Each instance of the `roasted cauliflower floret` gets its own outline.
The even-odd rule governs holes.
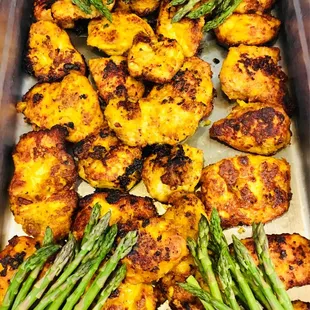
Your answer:
[[[21,224],[25,232],[38,238],[42,238],[47,226],[51,227],[56,238],[61,238],[67,235],[70,229],[71,223],[71,217],[76,207],[77,200],[77,196],[73,189],[77,176],[73,159],[65,150],[65,129],[56,127],[50,130],[43,130],[36,132],[31,132],[22,136],[13,155],[15,170],[9,189],[10,206],[15,217],[15,221]]]
[[[212,109],[213,89],[211,78],[212,75],[209,64],[198,58],[193,57],[186,60],[181,69],[174,77],[170,83],[154,87],[148,96],[137,101],[123,100],[119,99],[110,101],[105,110],[105,115],[108,121],[110,128],[115,131],[118,137],[125,143],[132,146],[137,145],[143,146],[158,143],[176,144],[193,134],[196,130],[200,120],[210,114]]]
[[[310,302],[305,302],[298,300],[292,302],[294,310],[310,310]]]
[[[93,59],[89,60],[89,65],[90,71],[94,79],[96,85],[98,89],[99,95],[103,98],[105,102],[108,102],[110,99],[125,96],[126,98],[137,99],[141,98],[144,93],[144,86],[142,82],[138,81],[129,75],[127,65],[127,59],[122,56],[112,56],[109,58],[101,58]]]
[[[201,198],[209,215],[214,207],[217,209],[221,218],[223,227],[226,228],[241,225],[250,225],[254,222],[259,222],[266,223],[278,217],[288,210],[291,197],[290,184],[290,166],[286,160],[260,156],[250,155],[246,156],[237,156],[232,158],[224,159],[203,169],[201,180]]]
[[[63,28],[74,28],[75,21],[81,19],[91,19],[96,18],[101,16],[100,12],[92,6],[89,8],[91,9],[90,13],[86,13],[81,10],[77,5],[73,4],[72,0],[57,0],[51,7],[52,15],[55,21]],[[113,10],[112,9],[115,3],[115,0],[109,1],[112,3],[107,4],[109,0],[102,0],[102,4],[106,5],[109,10]]]
[[[228,116],[215,122],[210,129],[210,137],[218,140],[232,147],[241,151],[263,155],[272,155],[289,144],[291,139],[290,122],[289,118],[281,106],[271,105],[260,103],[249,103],[247,104],[241,103],[241,106],[237,105]]]
[[[0,252],[0,304],[2,304],[3,299],[9,286],[12,277],[22,262],[36,251],[37,242],[34,238],[23,236],[19,237],[15,236],[8,241],[8,245]]]
[[[17,103],[17,111],[24,114],[28,122],[32,124],[34,128],[51,128],[55,125],[60,125],[66,127],[69,133],[67,140],[71,142],[77,142],[83,139],[88,135],[95,132],[106,125],[101,111],[97,94],[86,77],[77,72],[73,71],[60,82],[37,84],[28,91],[23,97],[22,102]]]
[[[284,100],[286,93],[286,89],[285,82],[287,78],[285,74],[277,64],[280,59],[280,50],[277,48],[261,47],[240,45],[239,47],[234,47],[230,48],[226,59],[225,59],[219,76],[223,92],[227,95],[229,99],[239,99],[251,102],[259,102],[271,104],[280,104],[284,105]]]
[[[239,5],[234,12],[235,13],[262,13],[266,12],[270,10],[275,1],[276,0],[242,0],[242,1]]]
[[[37,21],[42,20],[52,21],[54,20],[51,12],[51,5],[57,0],[34,0],[34,5],[33,3],[34,8],[33,12],[34,16]]]
[[[131,76],[143,78],[143,79],[157,83],[164,83],[169,82],[182,66],[184,61],[184,55],[181,47],[176,40],[160,37],[158,42],[152,41],[147,35],[140,33],[135,38],[128,55],[128,69]]]
[[[156,301],[157,301],[152,285],[146,284],[131,284],[126,281],[120,285],[110,296],[104,305],[102,310],[154,310],[156,309]]]
[[[84,75],[85,74],[86,66],[82,56],[73,46],[67,33],[56,25],[56,24],[50,21],[43,21],[43,20],[32,24],[30,28],[28,43],[28,48],[26,56],[26,64],[27,70],[31,73],[41,82],[50,82],[61,79],[72,70],[79,71]]]
[[[215,33],[218,41],[222,44],[226,46],[237,46],[241,44],[250,45],[263,45],[269,42],[274,39],[277,35],[280,28],[281,22],[276,18],[270,15],[250,14],[239,14],[235,13],[226,19],[219,27],[215,29]]]
[[[151,199],[147,197],[140,197],[114,190],[105,190],[107,191],[97,192],[81,199],[79,203],[79,209],[73,225],[73,231],[77,238],[82,238],[85,226],[87,225],[91,212],[93,206],[98,202],[101,206],[101,215],[103,215],[110,210],[112,211],[110,225],[117,223],[120,231],[121,235],[128,231],[137,229],[141,226],[148,223],[150,219],[157,216],[157,211]]]
[[[111,14],[113,19],[111,24],[105,17],[101,18],[102,19],[93,20],[89,23],[88,30],[88,34],[87,43],[89,46],[96,47],[103,51],[109,55],[122,55],[130,49],[132,45],[134,37],[139,33],[142,32],[153,38],[154,34],[152,29],[148,23],[136,15],[134,14],[120,12],[116,12]]]
[[[125,190],[129,190],[141,179],[142,161],[142,150],[138,147],[131,147],[124,144],[113,133],[108,130],[101,130],[98,134],[88,136],[75,147],[74,152],[78,159],[78,172],[81,178],[87,181],[91,185],[96,188],[111,188]]]
[[[194,19],[184,18],[180,21],[172,24],[172,19],[178,8],[174,6],[170,6],[168,0],[163,0],[161,4],[159,16],[157,22],[157,29],[156,31],[158,35],[162,35],[167,38],[174,39],[179,43],[183,50],[184,55],[187,57],[191,57],[196,54],[203,36],[204,18]]]
[[[142,173],[142,179],[151,197],[162,202],[167,202],[169,197],[173,192],[182,190],[190,192],[193,192],[200,179],[203,166],[203,152],[200,150],[185,144],[183,145],[178,145],[174,146],[166,145],[157,145],[152,153],[144,162]]]
[[[130,0],[129,2],[129,6],[132,11],[133,12],[139,16],[145,16],[153,12],[158,8],[160,4],[160,0],[143,0],[145,1],[137,0]]]
[[[276,272],[287,289],[297,286],[301,286],[310,284],[310,240],[297,234],[282,234],[278,235],[268,235],[269,250],[271,258],[275,266]],[[255,260],[257,265],[258,263],[255,246],[253,239],[249,238],[242,241],[246,246]]]

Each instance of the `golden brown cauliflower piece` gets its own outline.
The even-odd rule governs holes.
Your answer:
[[[153,40],[142,32],[135,37],[128,55],[128,69],[131,76],[140,78],[157,83],[164,83],[169,82],[182,66],[184,61],[184,55],[181,47],[176,40],[160,37],[157,42]]]
[[[287,78],[285,74],[277,64],[280,59],[280,50],[277,48],[261,47],[240,45],[240,46],[230,48],[226,59],[225,59],[219,76],[223,92],[227,95],[229,99],[239,99],[251,102],[259,102],[271,104],[280,104],[284,105],[284,101],[286,93],[286,89],[285,82]]]
[[[268,239],[270,256],[275,266],[276,272],[287,289],[297,286],[301,286],[310,284],[310,240],[297,234],[282,234],[278,235],[267,235]],[[255,260],[256,264],[259,264],[255,250],[255,245],[253,239],[249,238],[242,241],[246,246]]]
[[[37,84],[34,86],[23,96],[22,101],[17,104],[17,111],[24,114],[28,122],[32,124],[34,128],[51,128],[55,125],[60,125],[66,127],[69,133],[67,140],[71,142],[77,142],[83,139],[88,135],[99,131],[105,124],[102,112],[101,111],[97,94],[86,77],[82,75],[78,72],[73,71],[60,82]]]
[[[288,210],[289,204],[291,198],[290,183],[290,167],[287,160],[253,155],[237,156],[232,158],[224,159],[203,169],[201,180],[201,198],[209,215],[214,207],[217,209],[221,218],[223,227],[226,228],[241,225],[250,225],[254,222],[259,222],[266,223],[278,217]]]
[[[101,14],[95,7],[91,6],[91,12],[88,14],[84,12],[76,5],[72,3],[72,0],[57,0],[51,7],[52,16],[57,23],[63,28],[74,28],[75,21],[82,19],[90,19],[97,18],[101,16]],[[115,0],[112,1],[111,4],[107,4],[107,0],[102,0],[103,4],[105,4],[110,11],[111,11],[115,4]]]
[[[198,58],[193,57],[187,59],[180,70],[174,77],[170,83],[154,87],[148,96],[137,101],[123,100],[119,99],[110,101],[105,110],[105,115],[111,129],[115,131],[117,136],[125,143],[132,146],[138,145],[141,146],[158,143],[176,144],[183,140],[189,136],[193,135],[197,128],[200,120],[210,114],[212,109],[213,89],[211,78],[212,74],[209,64]]]
[[[239,14],[235,13],[226,19],[219,27],[215,29],[216,39],[222,44],[226,46],[237,46],[241,44],[250,45],[264,45],[269,42],[273,40],[277,35],[279,31],[281,23],[278,19],[270,15],[250,14]]]
[[[122,55],[130,49],[132,45],[134,37],[139,33],[142,32],[153,38],[154,34],[152,29],[148,23],[136,15],[122,12],[116,12],[111,14],[113,19],[111,24],[106,18],[104,18],[93,20],[89,23],[87,43],[89,46],[96,47],[103,51],[109,55]]]
[[[160,4],[160,0],[143,0],[145,1],[137,0],[130,0],[129,2],[129,6],[133,13],[137,14],[139,16],[145,16],[153,12],[158,8]]]
[[[110,210],[112,211],[110,225],[117,223],[120,230],[121,235],[128,231],[138,229],[139,227],[148,223],[150,219],[157,216],[157,212],[152,200],[148,197],[141,197],[132,195],[115,190],[103,190],[87,196],[86,196],[79,201],[79,209],[73,225],[73,230],[77,238],[82,238],[85,226],[87,225],[93,206],[98,202],[101,206],[101,215],[103,215]]]
[[[3,299],[8,288],[10,283],[10,280],[22,262],[36,251],[37,242],[34,238],[23,236],[19,237],[15,236],[8,241],[8,245],[0,252],[0,304],[2,304]]]
[[[33,13],[36,20],[36,21],[43,20],[48,21],[52,21],[54,20],[51,12],[51,8],[52,4],[57,0],[34,0],[33,8],[34,7]]]
[[[124,144],[117,138],[113,132],[103,129],[97,134],[88,136],[75,147],[74,152],[78,159],[78,172],[80,177],[88,182],[92,186],[96,188],[107,188],[125,190],[129,190],[141,179],[142,161],[142,150],[138,147],[131,147]]]
[[[182,46],[183,52],[186,57],[191,57],[196,54],[203,36],[204,18],[194,19],[184,18],[180,21],[172,24],[172,19],[175,13],[176,13],[177,7],[169,5],[170,0],[162,0],[159,15],[157,22],[157,27],[156,31],[158,35],[162,35],[167,38],[174,39]]]
[[[129,75],[128,70],[127,63],[127,59],[122,56],[112,56],[108,58],[101,58],[93,59],[89,60],[89,65],[90,71],[94,79],[96,85],[98,89],[99,94],[107,103],[110,99],[124,96],[133,99],[138,99],[142,97],[144,93],[144,86],[142,82],[138,81]]]
[[[51,227],[56,238],[61,238],[67,235],[70,229],[71,223],[71,217],[76,207],[77,199],[77,195],[73,189],[77,176],[73,159],[65,150],[65,139],[66,129],[56,127],[50,130],[43,130],[36,132],[31,132],[22,136],[16,147],[13,157],[15,167],[15,171],[9,188],[9,192],[11,209],[15,217],[15,221],[21,224],[25,232],[38,238],[42,238],[47,226]]]
[[[247,13],[261,13],[259,14],[266,12],[270,10],[275,1],[276,0],[242,0],[242,1],[234,12],[235,13],[242,13],[240,14]]]
[[[125,280],[110,296],[104,305],[102,309],[103,310],[156,310],[156,302],[157,301],[152,285],[146,284],[140,283],[142,284],[132,284]]]
[[[73,46],[67,33],[56,25],[56,24],[50,21],[41,20],[31,25],[29,34],[27,55],[26,56],[26,63],[27,71],[32,74],[41,82],[50,82],[58,80],[62,78],[72,70],[79,71],[84,75],[85,74],[86,66],[82,56]]]
[[[264,155],[272,155],[289,144],[291,139],[290,122],[289,118],[281,106],[271,105],[260,103],[249,103],[247,104],[241,103],[241,105],[237,105],[226,118],[216,121],[212,126],[210,130],[210,137],[218,140],[240,151]]]
[[[310,310],[310,302],[305,302],[298,300],[292,302],[294,310]]]
[[[143,181],[151,197],[162,202],[167,202],[169,197],[173,192],[182,190],[190,192],[193,192],[200,179],[203,166],[203,152],[196,148],[185,145],[178,145],[174,146],[168,145],[160,145],[156,146],[152,153],[145,161],[143,165],[142,176]]]

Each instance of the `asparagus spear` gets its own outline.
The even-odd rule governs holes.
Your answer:
[[[114,290],[118,288],[118,287],[126,276],[126,265],[122,265],[116,272],[112,279],[110,281],[107,285],[102,291],[100,295],[99,299],[96,304],[93,310],[101,310],[106,301],[110,295]]]
[[[107,18],[109,22],[112,22],[112,15],[108,8],[103,4],[102,0],[90,0],[90,4],[94,6],[101,14]]]
[[[197,255],[200,262],[203,270],[203,274],[205,275],[206,281],[210,289],[210,292],[212,296],[222,302],[223,302],[220,290],[212,268],[212,263],[209,256],[208,252],[209,232],[209,226],[206,217],[202,215],[199,223],[197,251]]]
[[[185,15],[191,11],[198,2],[200,2],[200,0],[189,0],[189,2],[178,10],[175,14],[172,19],[172,23],[174,23],[180,21]]]
[[[269,303],[272,309],[277,310],[283,310],[283,308],[277,299],[268,283],[266,283],[260,270],[257,268],[253,259],[248,252],[247,248],[243,244],[237,237],[232,235],[234,248],[238,261],[242,268],[258,285],[262,291]]]
[[[30,274],[26,280],[23,284],[21,289],[15,299],[12,309],[15,310],[20,303],[24,300],[31,288],[35,280],[38,278],[39,274],[48,258],[47,256],[46,259],[41,262]],[[46,246],[54,243],[54,238],[53,233],[50,227],[46,227],[45,233],[43,241],[43,246]]]
[[[221,282],[224,293],[228,302],[230,306],[233,310],[240,310],[240,308],[236,300],[234,292],[232,286],[233,281],[230,272],[229,267],[229,263],[226,255],[220,255],[217,266],[218,268],[218,272],[219,278]]]
[[[179,283],[180,286],[187,291],[194,295],[200,299],[204,300],[206,302],[211,304],[215,309],[220,310],[231,310],[231,308],[230,308],[223,303],[216,299],[207,292],[190,284],[186,283]]]
[[[231,272],[238,284],[250,310],[261,310],[262,308],[255,298],[246,280],[240,270],[239,266],[231,256],[229,252],[228,244],[221,227],[219,214],[214,207],[211,214],[210,223],[211,239],[212,245],[217,251],[218,254],[225,255],[228,261]]]
[[[94,260],[91,260],[83,264],[76,270],[74,274],[73,274],[56,290],[55,290],[49,294],[45,295],[38,305],[33,309],[36,310],[43,310],[50,304],[52,305],[48,308],[54,310],[59,309],[59,308],[63,303],[67,296],[71,291],[74,287],[78,280],[82,278],[89,270],[94,263]]]
[[[98,203],[97,203],[93,206],[90,218],[85,228],[82,241],[81,240],[81,245],[82,245],[89,239],[90,235],[91,232],[95,225],[97,225],[100,215],[101,207],[102,206]]]
[[[69,297],[64,307],[64,309],[69,310],[73,309],[73,308],[83,294],[98,268],[105,257],[110,251],[114,242],[115,238],[117,234],[117,224],[113,224],[109,230],[106,235],[103,243],[99,250],[100,250],[99,254],[95,262],[87,273],[80,282],[78,286]]]
[[[170,3],[171,6],[174,6],[181,5],[188,1],[189,0],[172,0]]]
[[[78,6],[83,12],[87,14],[91,14],[91,9],[88,3],[87,3],[83,0],[72,0],[72,3]]]
[[[72,239],[66,243],[56,257],[55,261],[51,267],[46,273],[34,286],[30,292],[24,300],[18,307],[20,309],[26,310],[30,308],[36,300],[41,298],[49,284],[53,281],[56,276],[62,271],[64,267],[70,259],[74,252],[75,241]]]
[[[258,301],[263,305],[264,309],[271,310],[273,310],[272,309],[266,298],[258,285],[256,283],[252,282],[254,281],[250,278],[249,277],[247,282],[248,282],[250,287]]]
[[[88,309],[91,304],[94,300],[101,289],[104,285],[109,276],[113,271],[117,265],[119,261],[127,255],[131,251],[132,247],[136,244],[138,237],[136,231],[131,231],[121,240],[112,256],[100,270],[96,278],[93,282],[88,290],[84,295],[79,303],[75,307],[76,310],[84,310]]]
[[[54,290],[62,284],[72,273],[78,266],[87,253],[92,250],[93,247],[95,243],[100,237],[103,233],[107,227],[111,216],[111,211],[108,211],[100,220],[97,225],[93,228],[91,236],[88,241],[85,242],[81,248],[80,252],[78,254],[70,264],[66,267],[64,271],[54,284],[53,284],[48,293],[52,292]]]
[[[48,245],[50,246],[43,247],[36,251],[33,255],[29,257],[21,264],[11,280],[10,286],[9,287],[3,300],[2,306],[0,308],[2,310],[10,309],[13,303],[15,297],[22,283],[27,276],[29,271],[33,270],[49,257],[61,248],[57,245]]]
[[[217,0],[211,0],[203,4],[196,9],[192,10],[188,15],[187,13],[187,17],[193,19],[197,19],[210,13],[214,10],[217,4]]]
[[[256,250],[260,263],[264,268],[265,273],[271,284],[273,289],[277,296],[280,302],[284,309],[293,310],[293,307],[284,285],[276,273],[274,265],[270,257],[269,253],[269,249],[268,240],[264,230],[263,223],[253,224],[252,227],[253,232],[253,236],[256,246]]]
[[[212,29],[216,28],[224,22],[233,12],[238,6],[241,2],[243,0],[234,0],[234,2],[223,11],[217,15],[214,19],[211,20],[206,23],[203,29],[204,31],[208,31]]]

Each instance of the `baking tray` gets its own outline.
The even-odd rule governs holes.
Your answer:
[[[275,155],[280,158],[285,157],[291,165],[292,173],[291,185],[293,196],[289,210],[286,214],[266,225],[266,233],[292,233],[297,232],[310,239],[310,106],[309,96],[310,78],[309,48],[310,44],[310,19],[309,0],[279,0],[275,12],[283,22],[281,33],[275,45],[281,47],[282,61],[281,65],[288,73],[292,99],[296,104],[297,108],[293,118],[291,128],[293,135],[290,146]],[[0,192],[0,249],[4,246],[10,238],[16,235],[25,235],[20,226],[15,223],[7,202],[7,190],[13,169],[11,153],[20,135],[31,130],[30,126],[24,123],[22,114],[16,115],[15,105],[22,96],[37,81],[22,71],[22,63],[23,53],[31,21],[32,1],[26,0],[0,0]],[[224,98],[219,85],[218,75],[227,51],[217,45],[215,39],[211,34],[207,34],[202,43],[200,57],[209,62],[213,72],[213,81],[217,96],[214,101],[214,110],[209,118],[211,122],[219,119],[227,115],[233,106]],[[224,158],[233,156],[241,153],[209,138],[209,127],[199,127],[194,136],[188,139],[186,143],[204,150],[205,165],[216,162]],[[100,53],[86,46],[86,35],[77,36],[75,32],[70,32],[71,39],[76,48],[88,59],[100,56]],[[304,301],[310,301],[310,285],[289,290],[292,299],[300,299]],[[83,181],[77,186],[78,193],[82,196],[94,192],[92,188]],[[228,239],[233,232],[241,238],[251,235],[250,229],[246,228],[244,233],[240,234],[237,227],[226,231]],[[147,191],[141,182],[131,192],[136,195],[147,196]]]

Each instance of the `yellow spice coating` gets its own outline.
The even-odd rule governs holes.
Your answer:
[[[298,286],[301,286],[310,284],[310,240],[296,233],[293,234],[267,235],[268,239],[270,256],[275,267],[276,272],[287,289]],[[246,246],[255,260],[257,265],[258,263],[255,246],[253,239],[249,238],[242,241]]]
[[[235,13],[260,13],[260,14],[270,10],[275,1],[273,0],[242,0],[242,1],[239,5],[234,12]]]
[[[289,144],[291,138],[290,123],[291,123],[289,118],[281,106],[273,105],[268,105],[268,103],[242,103],[232,109],[231,113],[226,118],[216,121],[212,126],[210,130],[210,137],[218,140],[240,151],[264,155],[272,155]]]
[[[179,43],[183,50],[184,55],[187,57],[191,57],[196,54],[203,36],[203,32],[202,29],[204,25],[204,18],[194,19],[184,18],[180,21],[176,23],[172,23],[172,19],[175,13],[176,13],[177,7],[170,6],[168,0],[163,0],[161,4],[159,15],[157,22],[157,27],[156,31],[158,35],[162,35],[167,38],[174,39]]]
[[[134,37],[139,33],[142,32],[153,38],[154,34],[152,29],[148,23],[136,15],[122,12],[116,12],[111,14],[113,19],[111,24],[106,18],[104,18],[93,20],[89,23],[88,32],[87,45],[98,48],[109,55],[122,55],[130,49],[132,45]]]
[[[66,127],[69,133],[67,140],[71,142],[77,142],[83,139],[88,135],[99,131],[104,125],[104,119],[100,107],[98,97],[87,78],[77,72],[73,71],[60,82],[37,84],[28,91],[23,97],[22,101],[17,104],[17,111],[23,113],[28,121],[32,124],[34,128],[51,128],[55,125],[60,125]]]
[[[84,12],[76,5],[72,3],[72,0],[56,0],[54,4],[51,7],[52,15],[55,21],[63,28],[74,28],[75,21],[81,19],[91,19],[96,18],[101,16],[101,14],[95,7],[91,6],[91,12],[92,13],[88,14]],[[107,4],[107,0],[102,0],[102,3],[106,5],[109,10],[111,11],[115,4],[115,0],[112,1],[111,4]]]
[[[274,17],[269,15],[251,14],[240,14],[234,13],[223,22],[219,27],[215,29],[215,33],[218,41],[222,44],[226,46],[236,46],[241,44],[250,45],[264,45],[274,39],[277,35],[280,28],[281,23],[278,19]]]
[[[259,222],[266,223],[278,217],[288,210],[291,197],[290,182],[290,167],[288,163],[285,159],[279,159],[254,155],[248,155],[224,159],[203,169],[201,180],[201,198],[209,215],[214,207],[218,210],[224,228],[242,225],[250,225],[254,222]]]
[[[122,56],[112,56],[108,58],[98,58],[89,60],[89,65],[90,71],[94,79],[96,85],[98,89],[99,94],[107,103],[110,99],[124,96],[133,99],[138,99],[142,97],[144,93],[144,86],[142,82],[138,81],[129,75],[127,65],[127,59]]]
[[[189,136],[193,135],[197,128],[200,120],[210,114],[213,107],[212,103],[213,95],[213,87],[211,79],[212,73],[209,64],[198,58],[194,57],[187,59],[180,70],[174,77],[171,82],[163,85],[155,86],[147,97],[143,98],[138,101],[122,100],[110,100],[104,112],[110,127],[125,144],[133,146],[137,145],[142,146],[149,144],[159,143],[176,144],[183,140]]]
[[[61,79],[71,71],[73,70],[82,72],[80,73],[85,75],[86,66],[81,54],[74,48],[67,33],[51,21],[43,21],[43,20],[32,24],[30,28],[26,61],[27,70],[32,73],[41,82],[49,82]]]
[[[0,252],[0,304],[2,304],[3,299],[9,286],[11,279],[15,273],[19,265],[27,258],[33,254],[36,250],[36,240],[30,237],[23,236],[19,237],[15,236],[8,241],[8,245]]]
[[[227,95],[229,99],[239,99],[251,102],[259,102],[271,104],[280,104],[284,105],[284,101],[286,93],[286,88],[285,84],[286,78],[285,74],[277,64],[280,59],[280,50],[277,48],[261,47],[241,45],[237,47],[231,47],[224,62],[219,76],[223,92]]]
[[[152,40],[147,36],[141,33],[134,38],[133,45],[129,51],[128,56],[128,69],[131,76],[143,78],[143,79],[157,83],[164,83],[169,82],[182,66],[184,61],[184,55],[181,46],[174,40],[160,37],[158,42]]]
[[[128,191],[140,180],[142,167],[142,150],[138,147],[130,147],[122,143],[113,133],[108,130],[101,130],[98,134],[88,136],[75,147],[74,152],[78,159],[78,172],[80,177],[86,181],[92,186],[96,188],[107,188],[124,190]]]
[[[33,14],[36,20],[37,21],[41,20],[52,21],[54,20],[51,11],[51,4],[50,6],[51,0],[34,0],[33,7]]]
[[[174,146],[166,145],[160,145],[156,147],[152,154],[145,161],[143,165],[142,176],[143,181],[151,197],[162,202],[167,202],[168,198],[173,192],[182,190],[190,192],[194,192],[195,188],[199,181],[203,166],[203,152],[196,148],[185,145],[178,145]]]
[[[144,16],[149,14],[155,11],[159,6],[161,1],[159,0],[143,0],[145,1],[137,0],[130,0],[129,5],[129,6],[133,13],[137,14],[139,16]]]
[[[292,302],[294,310],[310,310],[310,302],[305,302],[298,300]]]
[[[120,285],[115,292],[111,294],[109,298],[104,305],[102,309],[103,310],[156,310],[156,303],[157,299],[154,293],[152,285],[146,284],[131,284],[125,280],[125,282]]]

